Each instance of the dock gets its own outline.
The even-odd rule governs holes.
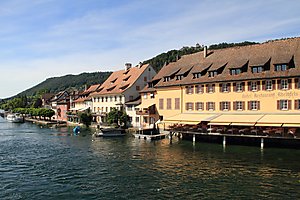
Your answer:
[[[135,138],[147,140],[158,140],[166,138],[169,134],[167,133],[162,133],[150,135],[146,134],[148,135],[142,134],[140,134],[136,133],[138,134],[133,134]]]

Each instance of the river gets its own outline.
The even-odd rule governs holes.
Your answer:
[[[191,141],[174,141],[171,145],[168,139],[154,142],[150,142],[129,137],[112,139],[106,138],[93,138],[90,133],[84,131],[78,135],[73,135],[71,129],[66,128],[52,129],[38,126],[30,123],[18,124],[8,123],[0,117],[0,200],[10,199],[14,200],[21,199],[71,199],[178,199],[300,199],[300,150],[288,149],[261,149],[257,147],[231,146],[224,148],[220,145],[216,144],[197,143],[193,145]]]

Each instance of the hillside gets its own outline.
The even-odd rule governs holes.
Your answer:
[[[92,73],[84,73],[77,75],[65,75],[65,76],[49,78],[37,85],[18,94],[20,96],[25,96],[23,95],[30,96],[34,95],[37,93],[41,91],[45,91],[53,93],[56,93],[60,91],[74,89],[80,90],[84,89],[85,85],[88,86],[95,84],[103,83],[108,77],[111,73],[112,72],[94,72]]]
[[[35,86],[18,94],[20,96],[30,96],[34,95],[39,92],[44,91],[55,93],[59,92],[59,91],[75,89],[79,90],[83,90],[85,86],[89,86],[93,84],[96,84],[104,82],[112,72],[95,72],[93,73],[84,73],[77,75],[66,75],[66,76],[50,78]],[[166,64],[177,61],[181,56],[190,54],[198,52],[203,50],[203,45],[196,44],[195,46],[187,47],[183,47],[178,50],[171,50],[165,53],[160,54],[150,59],[143,62],[145,64],[150,63],[157,72]],[[257,44],[256,42],[250,42],[246,41],[239,43],[223,43],[210,45],[207,49],[216,49],[227,48],[237,46],[241,46]]]

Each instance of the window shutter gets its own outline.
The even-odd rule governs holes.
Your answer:
[[[295,89],[298,89],[298,84],[299,80],[300,79],[296,78],[294,80],[295,85]]]
[[[299,100],[297,98],[294,103],[295,103],[294,106],[295,106],[294,109],[297,110],[298,110],[299,102]]]
[[[187,86],[185,87],[186,93],[187,95],[188,93],[188,87]]]
[[[260,110],[260,101],[257,101],[257,110]]]
[[[213,110],[215,110],[215,102],[213,102]]]
[[[208,112],[209,108],[209,102],[206,102],[206,109]]]
[[[219,91],[221,94],[222,90],[222,84],[219,84]]]
[[[245,91],[245,82],[243,82],[241,83],[242,87],[242,91]]]
[[[272,80],[272,90],[276,89],[276,81],[274,80]]]
[[[188,110],[188,103],[186,103],[186,106],[185,110]]]
[[[206,92],[207,94],[209,92],[208,87],[209,89],[209,85],[207,84],[206,84]]]
[[[231,83],[228,83],[228,92],[231,92]]]
[[[288,79],[288,89],[292,89],[292,79]]]
[[[236,104],[238,103],[235,101],[233,103],[233,110],[237,110]]]
[[[231,110],[231,102],[228,102],[228,110]]]
[[[243,100],[242,105],[242,109],[245,110],[245,102]]]
[[[281,80],[277,80],[277,89],[280,90],[281,90]]]
[[[266,90],[266,81],[262,81],[262,90]]]
[[[213,91],[214,93],[215,91],[215,84],[212,85]]]
[[[248,101],[248,110],[251,110],[251,101]]]
[[[193,103],[189,103],[191,104],[191,109],[194,110],[194,104]]]
[[[277,110],[280,110],[280,100],[277,100]]]
[[[252,82],[248,81],[248,91],[251,91],[251,83]]]
[[[288,110],[292,109],[291,108],[291,100],[288,100]]]
[[[222,112],[223,108],[223,102],[218,103],[220,104],[220,109]]]
[[[233,83],[233,91],[236,92],[236,83]]]
[[[260,89],[260,81],[257,81],[257,91],[261,90]]]

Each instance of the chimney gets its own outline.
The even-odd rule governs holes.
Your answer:
[[[125,63],[125,71],[129,70],[132,66],[132,64],[130,63]]]
[[[204,58],[208,57],[207,56],[207,46],[204,46],[203,52],[204,54]]]

